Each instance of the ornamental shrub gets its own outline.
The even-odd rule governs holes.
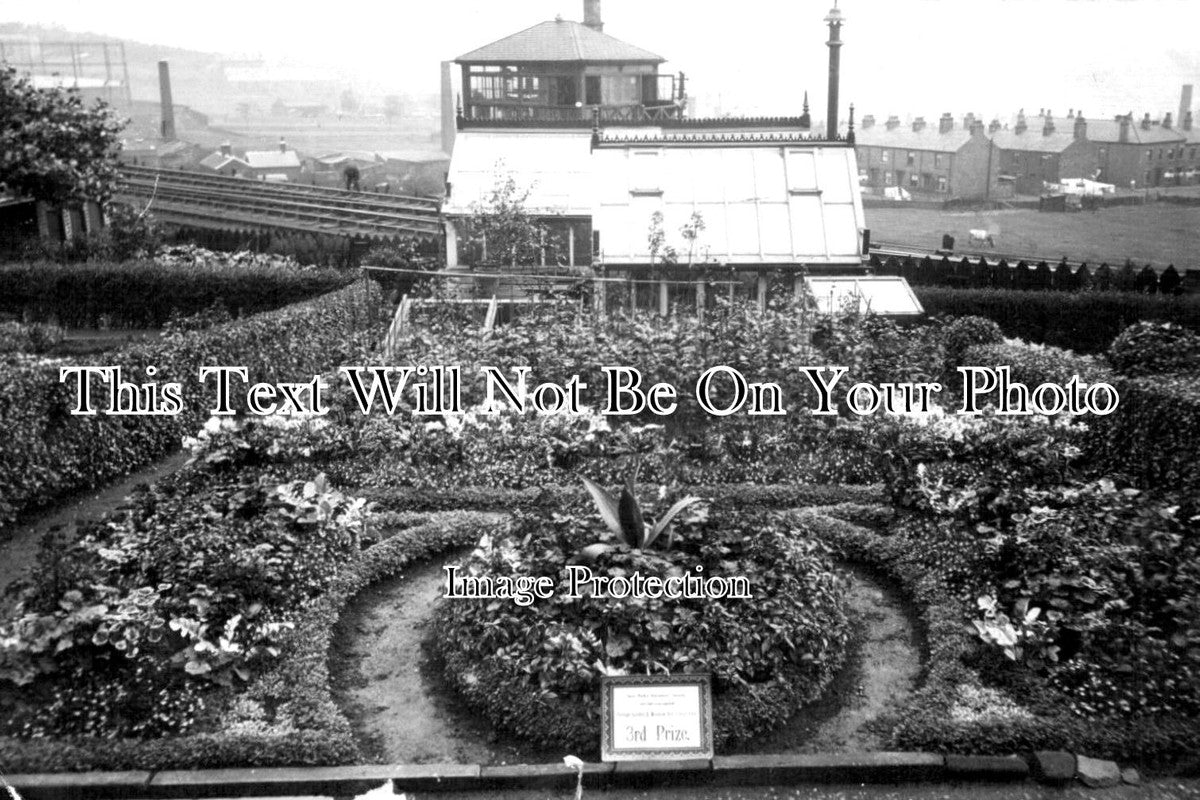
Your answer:
[[[789,529],[778,516],[745,514],[719,522],[686,511],[670,549],[634,550],[622,545],[596,557],[595,574],[665,576],[671,575],[746,576],[753,599],[610,597],[569,597],[563,571],[581,547],[596,540],[595,528],[576,506],[551,514],[519,516],[510,536],[484,539],[463,565],[463,574],[498,576],[550,576],[556,587],[554,596],[521,606],[509,600],[445,599],[436,611],[436,641],[446,677],[468,701],[496,724],[538,744],[579,752],[595,751],[600,675],[619,674],[710,672],[713,676],[716,743],[749,738],[784,722],[798,706],[817,697],[843,659],[847,636],[841,581],[833,574],[823,549],[800,530]]]
[[[1121,374],[1134,377],[1165,373],[1186,372],[1200,372],[1200,334],[1172,323],[1139,322],[1124,329],[1115,339],[1106,354],[1114,369]]]
[[[966,316],[952,319],[939,331],[946,358],[946,372],[952,374],[959,365],[974,365],[974,362],[969,362],[964,358],[969,348],[982,345],[992,345],[1001,343],[1004,337],[999,325],[987,318],[978,316]]]

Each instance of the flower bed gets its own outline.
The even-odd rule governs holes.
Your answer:
[[[584,560],[597,533],[577,507],[537,516],[520,515],[511,533],[502,540],[483,540],[463,567],[463,575],[536,579],[543,575],[560,588],[549,598],[523,605],[515,602],[458,598],[444,599],[438,612],[435,641],[445,662],[445,677],[495,724],[535,743],[588,753],[597,749],[599,675],[616,674],[711,672],[714,690],[714,735],[718,747],[729,741],[745,740],[781,724],[802,704],[816,698],[842,662],[847,637],[842,588],[820,549],[813,541],[795,538],[775,516],[745,512],[685,520],[666,549],[623,545],[598,556],[591,568],[596,575],[627,578],[700,576],[706,580],[745,577],[751,590],[750,598],[701,596],[666,599],[635,592],[571,596],[567,568]]]
[[[6,389],[0,397],[0,428],[7,432],[0,444],[0,530],[19,513],[43,505],[64,494],[97,485],[138,468],[171,451],[185,435],[195,432],[207,415],[212,399],[198,383],[198,366],[211,364],[246,365],[251,380],[290,379],[327,371],[331,365],[358,355],[376,339],[374,308],[379,296],[371,283],[353,286],[315,300],[200,331],[181,331],[152,344],[137,345],[106,355],[103,364],[119,364],[126,383],[179,381],[183,387],[184,410],[176,416],[76,416],[68,413],[75,403],[71,386],[58,380],[60,366],[82,364],[15,354],[0,362],[0,382]],[[146,367],[157,367],[155,378],[146,377]]]

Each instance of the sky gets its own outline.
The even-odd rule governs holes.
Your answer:
[[[857,116],[962,114],[970,110],[985,117],[1051,108],[1057,116],[1077,108],[1093,119],[1131,111],[1158,115],[1178,108],[1181,83],[1200,84],[1200,48],[1194,44],[1200,21],[1200,3],[1193,0],[837,0],[844,15],[841,93],[842,106],[854,102]],[[568,19],[582,19],[582,0],[344,0],[316,3],[305,0],[211,0],[181,5],[135,0],[0,0],[0,22],[51,23],[68,29],[232,55],[259,55],[278,63],[324,65],[367,91],[437,92],[439,63],[559,14]],[[687,73],[690,92],[735,113],[797,114],[806,89],[816,118],[823,117],[827,77],[826,14],[833,0],[601,0],[606,33],[667,57],[666,71]]]

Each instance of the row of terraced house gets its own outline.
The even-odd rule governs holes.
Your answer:
[[[987,126],[971,113],[958,120],[948,113],[930,125],[921,116],[904,125],[894,116],[879,124],[870,114],[864,117],[856,134],[856,151],[860,177],[866,194],[900,194],[900,188],[915,198],[981,200],[1043,194],[1045,184],[1086,177],[1118,188],[1136,190],[1200,184],[1200,131],[1193,129],[1192,111],[1184,110],[1178,124],[1169,112],[1156,121],[1147,112],[1139,122],[1131,114],[1093,120],[1072,109],[1066,117],[1054,117],[1048,109],[1028,118],[1022,111],[1007,125],[994,118]]]

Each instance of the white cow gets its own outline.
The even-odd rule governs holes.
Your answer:
[[[974,245],[985,245],[994,248],[995,244],[992,235],[985,229],[971,229],[969,232],[969,244]]]

